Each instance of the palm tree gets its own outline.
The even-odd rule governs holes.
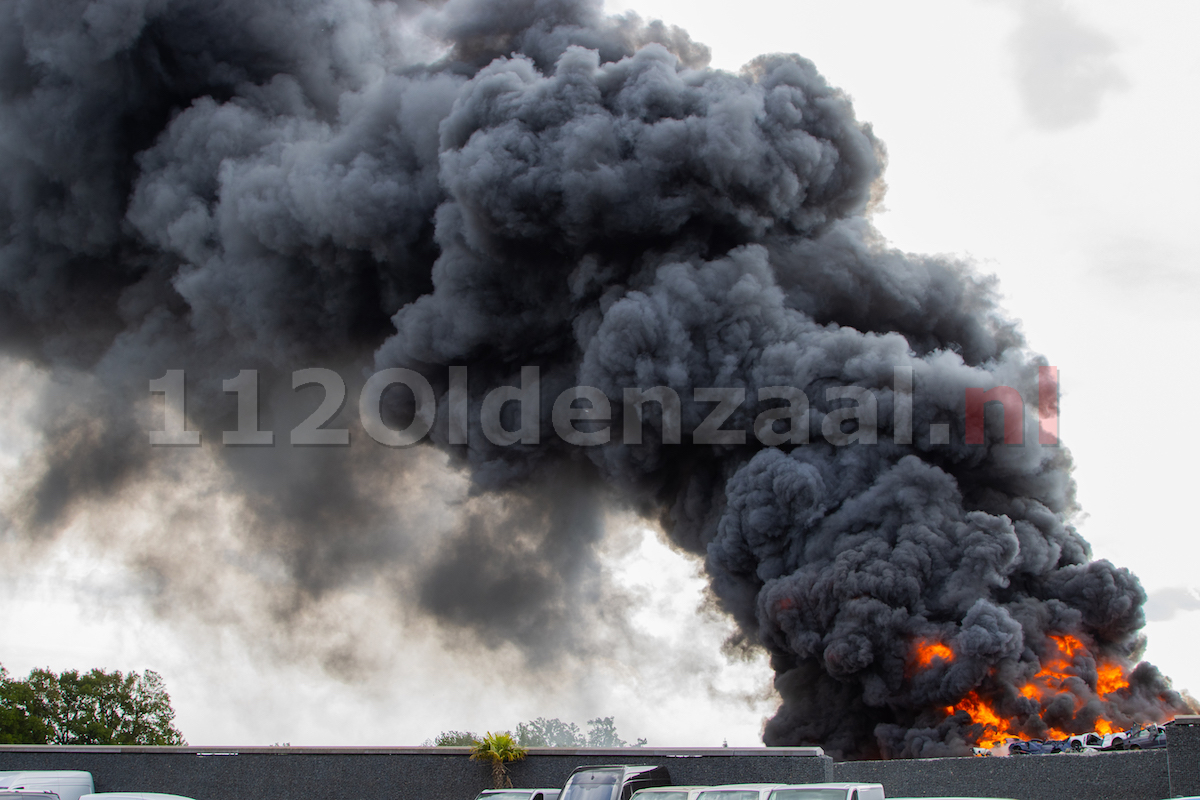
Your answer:
[[[471,759],[491,763],[493,785],[494,789],[513,788],[505,763],[524,759],[527,752],[525,748],[519,746],[509,732],[495,733],[488,732],[483,738],[474,743]]]

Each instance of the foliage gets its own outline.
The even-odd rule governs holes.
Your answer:
[[[519,745],[526,747],[587,747],[587,738],[574,723],[565,723],[556,718],[550,720],[540,717],[535,720],[517,725],[516,738]]]
[[[434,740],[425,742],[427,746],[475,746],[479,738],[477,734],[467,731],[460,731],[452,730],[440,733]]]
[[[592,719],[588,721],[588,747],[627,747],[632,745],[619,737],[615,726],[614,717]],[[643,746],[648,742],[645,738],[639,738],[633,746]]]
[[[0,744],[48,744],[51,740],[51,729],[37,711],[41,708],[32,686],[28,682],[11,680],[6,669],[0,666]]]
[[[595,718],[588,721],[588,730],[586,734],[582,732],[577,724],[564,722],[557,718],[549,719],[540,717],[532,721],[519,723],[513,736],[516,745],[521,748],[540,747],[637,747],[647,744],[646,738],[640,738],[632,745],[620,737],[616,729],[614,717]],[[425,746],[475,746],[480,739],[476,734],[466,731],[451,730],[442,732],[434,739],[425,741]]]
[[[540,717],[533,721],[518,724],[516,734],[517,743],[525,747],[617,747],[640,746],[647,744],[646,738],[640,738],[632,745],[618,736],[613,716],[588,720],[588,731],[586,736],[575,723],[565,723],[558,719],[546,719]]]
[[[47,669],[33,669],[26,680],[14,679],[0,666],[0,743],[98,745],[185,745],[183,737],[173,724],[175,714],[161,676],[152,671],[124,674],[119,671],[109,673],[97,668],[81,675],[78,671],[65,671],[60,676]]]
[[[488,732],[484,737],[476,742],[470,758],[491,764],[494,789],[512,788],[506,763],[523,759],[526,755],[526,749],[518,745],[516,741],[509,732],[494,733]]]

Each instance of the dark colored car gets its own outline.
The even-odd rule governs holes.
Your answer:
[[[577,768],[568,779],[558,800],[629,800],[635,791],[648,787],[671,785],[671,780],[668,770],[664,767],[652,766],[602,765]]]
[[[1023,754],[1049,754],[1062,752],[1066,747],[1064,742],[1052,740],[1048,741],[1036,740],[1018,741],[1010,743],[1009,748],[1010,755]]]
[[[1167,746],[1167,733],[1165,727],[1158,725],[1150,724],[1132,733],[1127,737],[1125,747],[1132,750],[1161,748]]]

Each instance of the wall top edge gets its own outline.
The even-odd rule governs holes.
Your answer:
[[[299,754],[359,755],[443,755],[466,756],[472,751],[469,747],[311,746],[171,746],[19,745],[0,745],[0,753],[149,753],[191,755],[214,757],[259,754],[294,755]],[[748,756],[775,757],[817,757],[825,755],[820,747],[797,747],[749,748],[727,747],[693,748],[667,748],[639,747],[635,748],[528,748],[528,755],[586,756],[612,756],[625,763],[632,763],[640,757],[744,757]]]

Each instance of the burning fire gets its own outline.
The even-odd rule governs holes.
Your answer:
[[[969,695],[956,705],[946,708],[947,713],[951,715],[960,711],[966,711],[973,723],[983,726],[983,733],[977,741],[977,746],[991,748],[1013,735],[1009,721],[1001,718],[992,706],[972,691]]]
[[[943,643],[938,642],[921,641],[918,645],[914,660],[918,668],[927,668],[937,659],[948,663],[953,661],[953,651]]]
[[[1077,656],[1090,657],[1091,653],[1079,639],[1071,635],[1049,636],[1049,646],[1042,659],[1041,668],[1027,683],[1017,689],[1022,696],[1039,703],[1039,716],[1048,700],[1064,692],[1075,693],[1076,710],[1083,707],[1085,699],[1077,696],[1078,681],[1069,686],[1067,682],[1080,677],[1080,670],[1075,663]],[[991,748],[1010,738],[1025,740],[1033,738],[1021,730],[1027,720],[1004,718],[994,705],[975,691],[973,691],[956,704],[945,708],[947,715],[965,713],[979,732],[976,743],[980,747]],[[1095,695],[1101,699],[1130,686],[1122,665],[1109,662],[1098,662]],[[911,662],[917,669],[927,669],[937,662],[950,663],[954,660],[954,652],[942,642],[922,640],[916,643]],[[1102,717],[1095,720],[1094,730],[1102,734],[1115,732],[1120,729],[1110,720]],[[1048,727],[1044,736],[1054,739],[1065,739],[1070,734]]]
[[[1099,664],[1098,669],[1097,693],[1103,696],[1115,691],[1128,687],[1129,683],[1120,667],[1114,664]]]

